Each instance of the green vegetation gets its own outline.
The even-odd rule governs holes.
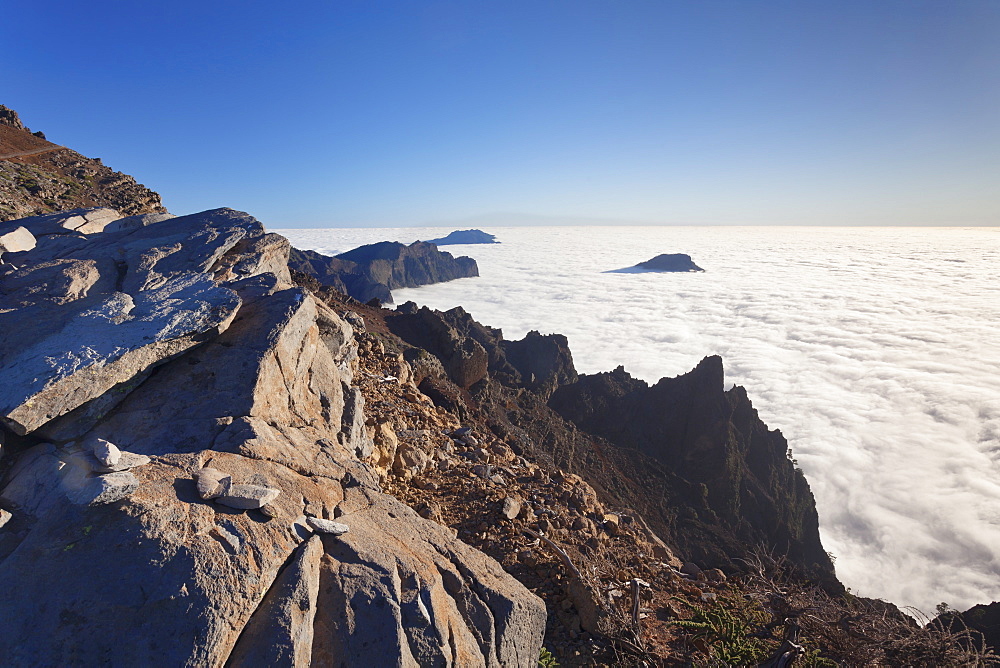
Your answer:
[[[674,621],[675,625],[688,631],[695,646],[709,650],[713,657],[730,665],[755,665],[766,659],[770,653],[770,648],[762,639],[753,635],[768,622],[766,616],[749,601],[734,597],[720,598],[707,607],[697,607],[675,596],[675,599],[693,611],[692,619]]]
[[[542,647],[540,653],[538,664],[544,668],[554,668],[559,665],[553,655],[544,647]]]

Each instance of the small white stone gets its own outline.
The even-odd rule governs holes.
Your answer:
[[[94,455],[101,464],[106,467],[113,467],[118,463],[122,453],[116,445],[104,439],[97,438],[92,447],[92,451]]]
[[[337,535],[341,535],[346,533],[350,530],[347,525],[329,520],[313,517],[307,517],[307,521],[310,527],[318,533]]]

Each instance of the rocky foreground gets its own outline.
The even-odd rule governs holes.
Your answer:
[[[394,310],[379,307],[392,288],[476,274],[474,260],[442,254],[429,244],[375,244],[335,258],[299,253],[248,215],[226,209],[177,218],[163,211],[158,195],[125,176],[28,131],[14,112],[0,105],[0,222],[0,252],[0,656],[1,666],[101,665],[206,666],[505,665],[997,665],[997,659],[968,624],[996,644],[998,602],[960,614],[950,609],[922,627],[890,605],[845,593],[819,540],[813,498],[781,435],[760,422],[743,388],[723,389],[721,359],[707,358],[690,373],[649,386],[624,371],[578,376],[564,337],[534,333],[512,342],[458,308],[442,313],[407,303]]]
[[[400,665],[535,665],[545,628],[545,604],[494,561],[384,492],[368,460],[375,446],[366,429],[364,400],[355,382],[358,344],[351,324],[288,277],[288,242],[245,214],[224,209],[137,226],[106,210],[85,214],[89,229],[56,217],[19,221],[14,229],[33,230],[34,248],[4,252],[0,291],[0,348],[3,352],[0,409],[3,430],[0,550],[0,652],[4,665],[380,665],[387,655]]]

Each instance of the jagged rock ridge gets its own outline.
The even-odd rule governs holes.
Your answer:
[[[805,573],[838,591],[841,587],[820,541],[814,500],[803,475],[787,457],[787,444],[779,432],[770,431],[759,419],[742,387],[724,393],[721,359],[708,357],[692,372],[674,379],[663,379],[652,388],[620,369],[603,375],[577,376],[565,337],[531,332],[522,341],[505,341],[501,331],[481,325],[459,307],[443,313],[405,303],[385,319],[390,329],[408,343],[434,355],[446,377],[444,381],[418,353],[407,353],[422,390],[437,402],[459,412],[481,413],[496,435],[522,443],[521,448],[589,480],[609,501],[638,510],[666,540],[700,564],[732,571],[760,545],[786,555]]]
[[[378,299],[382,303],[392,303],[391,289],[413,287],[480,275],[475,260],[467,256],[454,257],[450,253],[439,251],[433,244],[418,241],[408,245],[396,242],[383,242],[362,246],[334,257],[326,256],[316,252],[292,249],[289,261],[291,269],[311,276],[322,284],[336,289],[362,302]]]

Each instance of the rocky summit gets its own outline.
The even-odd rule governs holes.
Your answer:
[[[613,270],[608,273],[630,273],[653,272],[701,272],[705,270],[695,264],[689,254],[673,253],[675,254],[661,254],[628,268]]]
[[[477,229],[471,229],[469,230],[457,230],[450,233],[444,237],[428,240],[425,242],[437,245],[478,244],[492,244],[501,243],[496,240],[496,236]]]
[[[399,665],[533,666],[539,656],[546,616],[544,604],[493,560],[386,493],[367,462],[375,447],[367,432],[364,399],[356,384],[358,345],[354,330],[337,312],[289,280],[288,243],[245,213],[222,209],[138,225],[107,209],[3,224],[0,233],[23,229],[34,237],[35,247],[4,253],[0,277],[0,348],[3,352],[0,409],[3,433],[0,487],[0,655],[6,665],[381,665],[387,656]]]

